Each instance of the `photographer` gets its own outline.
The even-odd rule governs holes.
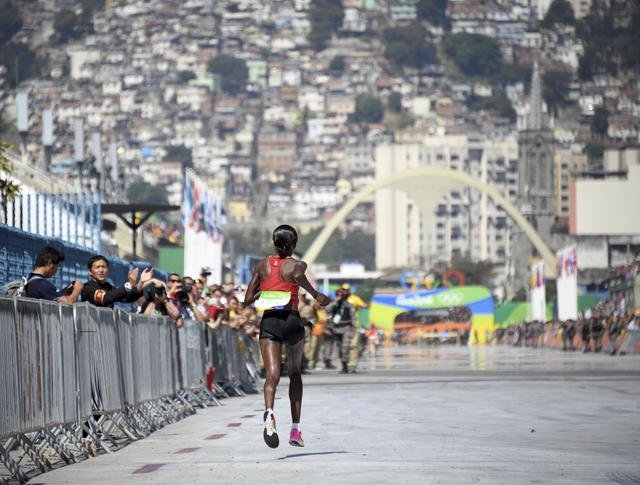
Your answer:
[[[149,268],[143,271],[137,284],[139,269],[135,267],[128,275],[127,280],[122,287],[115,287],[107,281],[109,270],[109,264],[107,259],[101,255],[96,255],[88,260],[89,279],[83,286],[81,294],[81,300],[86,301],[97,306],[113,308],[114,303],[119,302],[132,303],[140,297],[144,288],[158,281],[153,279],[153,270]]]
[[[178,274],[173,273],[169,276],[168,285],[168,295],[172,303],[178,308],[181,318],[188,320],[194,320],[204,323],[207,319],[199,309],[197,305],[197,298],[195,285],[195,281],[189,277],[184,277],[181,281]]]
[[[64,289],[60,291],[48,280],[54,276],[65,257],[63,252],[51,246],[45,246],[37,253],[33,271],[28,275],[25,287],[25,297],[55,301],[62,303],[75,303],[83,287],[82,283],[76,280]]]
[[[145,304],[143,305],[142,312],[145,315],[167,316],[177,321],[180,317],[180,312],[176,306],[168,299],[165,286],[162,282],[153,284],[145,293]],[[177,326],[181,326],[180,322]]]

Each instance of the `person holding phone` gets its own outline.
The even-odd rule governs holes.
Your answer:
[[[81,294],[81,300],[85,301],[97,306],[113,308],[115,302],[131,303],[138,299],[142,294],[143,289],[149,285],[161,281],[153,278],[153,272],[152,268],[148,268],[143,271],[138,282],[139,269],[135,267],[128,275],[127,280],[122,287],[115,287],[107,281],[109,270],[109,264],[107,258],[101,255],[95,255],[88,261],[89,279],[83,286]]]
[[[64,261],[65,257],[63,252],[52,246],[45,246],[37,253],[33,271],[28,275],[25,287],[25,296],[31,298],[41,299],[70,304],[75,303],[83,287],[81,282],[76,280],[63,290],[59,291],[49,279],[53,277]]]
[[[292,427],[289,437],[289,445],[304,447],[300,426],[301,408],[303,389],[301,373],[305,331],[303,322],[298,311],[298,294],[300,286],[323,306],[329,303],[328,297],[315,289],[305,275],[307,264],[292,257],[298,238],[297,232],[290,225],[280,225],[273,231],[272,239],[276,254],[268,257],[257,263],[243,301],[245,307],[255,303],[256,308],[265,309],[260,326],[259,342],[266,373],[264,391],[265,411],[263,417],[264,423],[263,438],[268,447],[275,448],[279,446],[279,441],[273,409],[276,389],[279,382],[283,345],[286,346],[288,375],[290,380],[289,393]]]

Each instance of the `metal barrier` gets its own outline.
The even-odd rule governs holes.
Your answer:
[[[0,297],[0,450],[0,462],[12,478],[24,483],[35,474],[47,471],[60,462],[71,463],[102,451],[110,452],[133,440],[142,438],[157,429],[195,412],[195,408],[218,404],[217,398],[254,392],[259,362],[257,341],[229,327],[222,327],[214,331],[197,322],[187,321],[179,331],[173,321],[163,317],[132,315],[117,309],[99,308],[86,303],[67,305],[38,300]],[[215,368],[216,377],[213,392],[204,385],[207,366]],[[5,478],[0,466],[0,483]]]

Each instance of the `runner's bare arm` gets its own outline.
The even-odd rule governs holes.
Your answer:
[[[250,306],[254,301],[259,293],[260,287],[260,269],[263,264],[264,259],[258,263],[255,267],[253,272],[252,277],[248,285],[242,305],[244,307]]]
[[[304,261],[296,261],[293,271],[292,276],[295,282],[303,288],[315,299],[323,306],[325,306],[330,302],[327,296],[317,291],[311,284],[308,280],[305,273],[306,273],[307,265]]]

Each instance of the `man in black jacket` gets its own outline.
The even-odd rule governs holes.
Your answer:
[[[139,269],[135,268],[128,274],[127,282],[121,287],[115,287],[107,282],[109,267],[107,259],[103,255],[98,255],[91,258],[88,263],[89,275],[89,279],[84,285],[82,289],[81,296],[82,301],[86,301],[98,306],[108,307],[112,308],[115,302],[122,302],[129,303],[133,302],[142,295],[142,289],[158,280],[152,279],[153,273],[152,269],[145,269],[140,276],[140,279],[136,286],[136,281],[138,278]]]

